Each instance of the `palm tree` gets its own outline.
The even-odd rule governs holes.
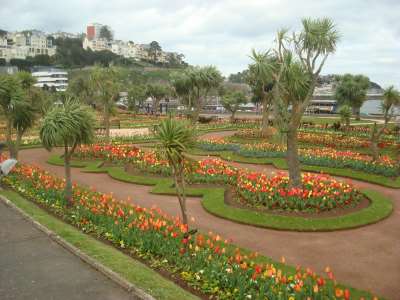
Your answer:
[[[393,87],[395,86],[391,86],[384,90],[383,96],[383,100],[381,104],[381,110],[383,114],[384,119],[384,123],[382,127],[378,130],[376,122],[374,125],[371,135],[371,139],[370,147],[374,161],[379,158],[379,153],[378,146],[379,140],[384,131],[387,127],[388,124],[394,115],[394,107],[400,104],[400,92]]]
[[[369,78],[362,75],[358,75],[346,74],[339,77],[335,91],[335,99],[337,99],[339,104],[346,104],[352,107],[353,113],[356,117],[356,120],[360,120],[360,109],[366,98],[367,91],[369,87],[370,83]]]
[[[187,224],[186,196],[185,191],[185,176],[184,172],[185,168],[184,161],[184,152],[194,144],[194,138],[193,129],[185,122],[175,120],[171,118],[163,120],[156,129],[156,137],[160,140],[162,148],[166,156],[173,171],[175,186],[181,210],[183,223]]]
[[[245,104],[247,103],[247,99],[243,92],[239,91],[232,91],[234,92],[229,92],[224,95],[223,95],[221,103],[225,109],[231,113],[230,121],[233,123],[235,119],[235,114],[241,105]]]
[[[273,72],[276,67],[276,59],[267,52],[262,52],[258,53],[253,50],[252,53],[251,58],[254,62],[249,65],[249,73],[247,77],[247,80],[250,86],[252,87],[253,93],[256,97],[259,97],[263,106],[262,121],[262,136],[270,136],[269,127],[269,114],[272,104],[272,92],[275,81],[273,77]]]
[[[204,67],[191,67],[186,70],[187,74],[190,79],[191,85],[193,92],[192,92],[195,108],[194,112],[192,116],[192,122],[196,122],[197,120],[203,105],[211,89],[217,89],[223,81],[223,77],[217,68],[213,66],[206,66]]]
[[[184,71],[172,73],[170,77],[171,84],[173,88],[174,92],[174,93],[180,100],[182,104],[187,105],[187,114],[189,118],[189,116],[192,110],[193,100],[193,85],[190,77],[187,71],[185,69]]]
[[[289,39],[286,29],[278,31],[276,43],[276,47],[273,51],[279,65],[274,72],[273,77],[276,82],[273,89],[274,112],[279,121],[282,133],[283,131],[287,138],[287,160],[289,172],[289,183],[291,187],[299,187],[301,183],[300,163],[299,159],[298,150],[297,132],[304,112],[311,100],[320,73],[329,55],[335,52],[337,43],[339,36],[332,21],[326,17],[321,19],[302,19],[303,29],[298,33],[294,33]]]
[[[94,116],[87,106],[82,105],[77,99],[69,98],[61,105],[54,106],[46,115],[40,129],[40,136],[43,146],[49,151],[55,147],[64,147],[64,154],[65,178],[66,182],[65,189],[65,199],[69,207],[73,204],[72,194],[71,169],[70,164],[71,158],[75,150],[79,145],[91,143],[93,141],[95,120]]]
[[[110,138],[110,117],[114,114],[115,110],[116,102],[118,101],[120,89],[119,78],[119,70],[113,67],[108,67],[104,68],[97,66],[91,71],[90,77],[90,83],[96,102],[102,107],[103,113],[103,120],[105,128],[105,140],[108,142]]]
[[[170,90],[168,86],[158,83],[156,84],[148,84],[146,88],[146,92],[147,96],[151,97],[153,101],[153,112],[157,114],[159,107],[160,101],[170,95]],[[161,108],[160,111],[161,113]]]
[[[3,114],[6,121],[6,142],[11,158],[17,158],[18,154],[18,148],[19,144],[22,139],[22,136],[26,129],[32,126],[34,121],[34,112],[32,107],[28,101],[26,101],[26,96],[21,83],[16,76],[8,75],[0,75],[0,113]],[[12,139],[16,135],[16,140]],[[15,135],[15,130],[17,131]]]
[[[341,121],[344,122],[347,130],[350,128],[351,109],[351,107],[350,106],[345,104],[345,105],[340,106],[338,111],[341,118]]]

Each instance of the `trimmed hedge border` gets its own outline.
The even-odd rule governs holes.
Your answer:
[[[400,190],[400,176],[393,180],[387,177],[355,170],[338,168],[307,165],[302,164],[300,168],[304,171],[315,172],[319,173],[321,172],[335,176],[338,176],[362,181]],[[205,156],[216,156],[227,161],[232,161],[240,163],[273,165],[276,168],[286,170],[288,169],[286,161],[284,158],[257,158],[241,156],[231,151],[221,151],[217,152],[213,151],[206,151],[198,149],[192,149],[187,153],[189,154]]]
[[[371,204],[367,207],[359,211],[342,216],[325,218],[308,218],[293,216],[285,216],[270,214],[263,212],[258,212],[247,209],[233,207],[225,204],[224,199],[225,188],[220,188],[187,188],[187,196],[202,197],[202,205],[206,211],[216,216],[239,223],[277,230],[308,232],[323,231],[332,231],[356,228],[375,223],[386,218],[391,214],[393,209],[392,202],[377,191],[366,189],[360,191],[370,200]],[[175,195],[175,189],[172,187],[173,181],[168,178],[163,179],[146,176],[141,176],[131,175],[118,166],[106,167],[102,167],[103,161],[72,161],[70,166],[81,168],[83,172],[94,173],[106,173],[111,177],[117,180],[129,183],[154,186],[150,193],[156,194]],[[54,165],[63,166],[64,162],[58,155],[52,155],[47,162]]]

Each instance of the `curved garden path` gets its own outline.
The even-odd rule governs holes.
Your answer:
[[[398,299],[400,292],[400,230],[400,190],[381,187],[373,184],[351,180],[356,186],[378,190],[393,201],[394,211],[390,217],[378,223],[360,228],[333,232],[295,232],[271,230],[244,225],[216,217],[208,213],[202,208],[199,198],[188,198],[188,213],[195,218],[195,225],[203,230],[216,232],[226,238],[232,238],[235,244],[254,250],[278,260],[284,255],[288,264],[309,267],[322,274],[325,267],[330,266],[333,270],[339,282],[345,283],[357,288],[368,290],[390,299]],[[99,191],[107,193],[113,193],[117,199],[126,200],[130,197],[137,204],[148,207],[155,205],[170,214],[179,215],[179,207],[176,197],[150,194],[151,187],[120,182],[111,178],[106,174],[83,173],[78,169],[72,169],[73,180],[77,183],[95,188]],[[50,165],[45,162],[50,155],[45,149],[31,149],[22,151],[20,157],[23,162],[37,165],[59,176],[64,176],[64,171],[62,167]],[[270,166],[231,163],[238,166],[268,173],[276,170]],[[227,136],[233,132],[208,133],[206,137]]]

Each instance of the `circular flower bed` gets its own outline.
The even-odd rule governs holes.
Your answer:
[[[221,160],[213,159],[208,159],[199,162],[199,166],[192,177],[193,181],[200,181],[204,182],[221,181],[231,184],[240,196],[240,199],[250,206],[262,206],[271,209],[277,210],[300,211],[311,211],[315,212],[331,210],[337,208],[342,208],[353,207],[359,203],[363,196],[350,184],[342,182],[324,174],[311,174],[307,173],[302,175],[302,183],[301,187],[289,188],[289,177],[283,173],[279,173],[272,177],[268,177],[266,174],[241,170],[228,165]]]

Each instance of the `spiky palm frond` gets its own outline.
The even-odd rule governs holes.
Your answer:
[[[44,118],[42,126],[40,130],[40,137],[45,148],[50,149],[57,146],[75,146],[75,145],[91,143],[93,141],[95,120],[93,115],[86,106],[83,106],[80,102],[70,97],[63,105],[53,107]]]
[[[161,143],[162,148],[171,164],[180,164],[183,159],[183,154],[186,150],[194,145],[194,133],[192,128],[187,122],[175,120],[171,118],[167,118],[169,119],[164,120],[157,126],[156,131],[156,136]]]

